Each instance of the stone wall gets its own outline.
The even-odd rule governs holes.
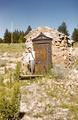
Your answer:
[[[60,41],[61,40],[56,41],[58,40],[54,41],[52,41],[52,60],[53,64],[59,64],[64,65],[68,55],[68,49],[69,49],[66,42],[66,41],[65,37],[64,40]]]
[[[13,53],[9,54],[11,53],[6,52],[4,53],[0,53],[0,75],[3,74],[5,74],[7,70],[7,72],[10,70],[15,70],[16,68],[17,63],[20,62],[21,62],[21,54]]]
[[[41,33],[42,33],[47,37],[52,38],[52,63],[55,64],[59,64],[65,66],[63,67],[67,67],[70,63],[70,59],[71,55],[69,54],[70,52],[70,48],[68,46],[68,40],[69,38],[65,35],[54,29],[47,27],[37,27],[39,28],[32,30],[26,37],[25,35],[26,42],[26,46],[27,48],[27,44],[31,46],[31,44],[30,44],[34,38],[35,38]]]

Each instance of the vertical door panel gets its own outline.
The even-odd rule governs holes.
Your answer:
[[[51,47],[49,46],[52,46],[48,43],[43,44],[45,43],[43,43],[39,44],[41,43],[36,44],[38,43],[34,43],[35,57],[35,63],[36,63],[35,67],[36,73],[41,73],[46,71],[49,65],[51,65]]]

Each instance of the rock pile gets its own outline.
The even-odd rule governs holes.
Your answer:
[[[1,54],[0,55],[0,74],[5,74],[6,70],[7,70],[7,71],[12,69],[15,70],[16,68],[17,62],[20,62],[21,60],[21,54],[17,54],[15,53],[11,54],[6,52]]]

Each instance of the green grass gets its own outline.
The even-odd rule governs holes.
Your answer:
[[[18,100],[20,100],[19,95],[19,83],[17,82],[13,82],[15,83],[11,83],[4,85],[6,84],[0,84],[0,120],[17,120],[18,119],[19,111],[19,105],[20,101]]]
[[[72,120],[78,120],[78,106],[75,105],[78,104],[78,99],[77,94],[71,97],[70,93],[65,91],[67,90],[64,88],[64,84],[55,84],[58,83],[61,79],[63,83],[63,81],[65,81],[65,77],[59,72],[55,71],[54,70],[50,71],[43,76],[46,76],[42,78],[38,78],[30,80],[20,81],[18,80],[19,72],[19,63],[15,71],[8,71],[4,76],[0,76],[0,120],[8,120],[9,117],[11,119],[11,117],[16,120],[17,120],[18,116],[19,108],[19,100],[18,96],[19,92],[19,86],[29,86],[35,83],[36,84],[40,86],[42,90],[42,92],[45,92],[47,96],[51,98],[55,98],[58,102],[58,99],[60,103],[59,106],[60,107],[64,109],[69,109],[69,110],[74,117],[73,117],[74,119]],[[22,53],[25,49],[25,45],[20,43],[21,44],[0,44],[0,53],[8,52],[9,53]],[[44,114],[46,115],[51,113],[52,115],[53,110],[53,106],[49,105],[47,105],[45,109],[46,112],[44,113],[40,113],[36,114],[35,117],[42,117],[43,115]],[[5,66],[6,62],[7,61],[0,61],[0,67]],[[4,83],[6,84],[3,83],[4,79],[8,79],[9,77],[10,81],[11,82]],[[70,105],[68,102],[64,102],[69,98],[70,98]],[[75,62],[76,67],[78,64],[78,58]],[[28,91],[25,91],[25,94],[32,94]],[[78,89],[75,88],[73,89],[76,89],[76,93],[78,93]],[[66,79],[66,80],[70,80],[68,79]],[[71,104],[72,103],[74,104]]]
[[[20,84],[18,80],[19,69],[18,65],[18,63],[15,71],[10,71],[5,74],[5,75],[0,77],[0,120],[18,120],[19,112],[20,98]],[[7,79],[10,81],[5,82],[4,83],[5,79]],[[14,76],[15,75],[17,76]]]
[[[78,59],[77,57],[74,63],[76,65],[78,65]]]
[[[0,67],[4,67],[6,65],[7,61],[8,60],[0,60]]]
[[[70,111],[70,115],[74,116],[73,117],[72,120],[78,120],[78,105],[72,104],[64,104],[64,103],[59,107],[65,108],[63,109],[68,109]]]
[[[78,56],[74,61],[73,63],[73,67],[77,69],[78,71]]]
[[[11,44],[0,44],[0,53],[8,52],[9,53],[22,53],[25,49],[25,44],[23,43],[14,43],[16,44],[13,43]]]
[[[75,42],[73,46],[75,47],[73,48],[77,48],[78,46],[78,42]]]

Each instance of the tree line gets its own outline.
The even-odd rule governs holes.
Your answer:
[[[65,22],[64,22],[58,27],[58,31],[63,33],[68,36],[69,36],[69,31],[67,30],[67,26]],[[78,28],[74,28],[73,32],[71,36],[71,38],[74,42],[78,42]]]
[[[25,32],[23,31],[15,30],[14,32],[10,32],[7,28],[5,31],[4,35],[4,39],[0,38],[0,43],[3,43],[1,42],[6,43],[20,43],[25,42],[24,36],[28,34],[32,29],[30,25],[29,25],[26,31]],[[67,26],[65,22],[61,22],[63,23],[59,26],[57,30],[62,33],[63,33],[68,36],[69,36],[69,32],[67,28]],[[78,42],[78,28],[74,28],[73,32],[71,36],[71,39],[75,41],[73,42]]]
[[[29,25],[26,31],[25,32],[23,31],[15,30],[14,32],[10,32],[7,28],[5,31],[3,40],[1,37],[0,39],[0,43],[20,43],[25,42],[24,36],[28,34],[32,29],[30,25]]]

